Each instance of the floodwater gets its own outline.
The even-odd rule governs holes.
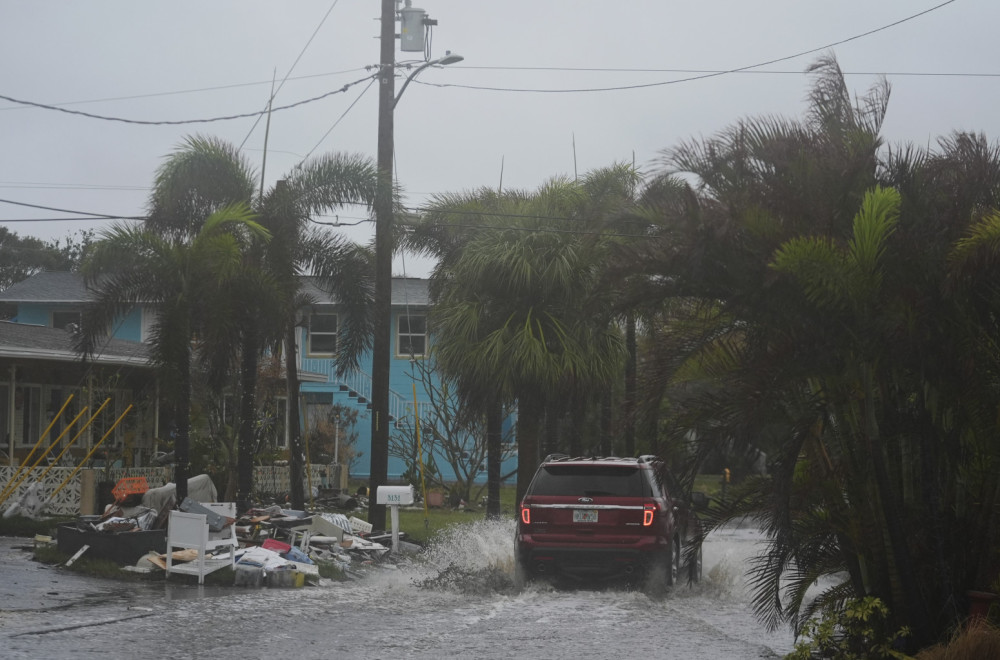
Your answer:
[[[779,658],[793,648],[789,630],[767,632],[752,618],[743,575],[747,559],[754,554],[761,536],[753,529],[732,529],[712,534],[704,546],[704,580],[695,586],[679,585],[663,597],[652,598],[639,591],[611,588],[556,589],[547,585],[532,585],[518,593],[511,583],[514,522],[468,525],[439,545],[394,567],[369,568],[360,579],[297,589],[215,588],[173,583],[131,584],[80,577],[58,569],[38,567],[8,539],[0,545],[0,658],[200,659],[355,658],[511,658],[584,659],[623,658],[712,659]]]

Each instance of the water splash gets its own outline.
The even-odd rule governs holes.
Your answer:
[[[444,589],[466,594],[511,594],[516,592],[513,576],[514,568],[514,538],[516,523],[512,520],[484,520],[452,526],[443,531],[423,554],[421,563],[429,570],[427,575],[414,579],[414,584],[421,588]]]

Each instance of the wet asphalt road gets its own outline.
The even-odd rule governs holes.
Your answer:
[[[681,587],[661,599],[619,589],[557,589],[539,584],[515,594],[507,578],[513,526],[503,524],[467,530],[413,563],[371,571],[365,578],[344,583],[324,581],[320,586],[292,589],[206,587],[177,583],[129,583],[82,577],[62,569],[42,566],[30,560],[29,539],[0,539],[0,658],[101,658],[105,660],[168,658],[272,659],[277,658],[567,658],[777,658],[792,649],[788,632],[767,633],[749,616],[742,581],[742,564],[758,539],[744,529],[711,540],[705,547],[706,580],[693,588]]]

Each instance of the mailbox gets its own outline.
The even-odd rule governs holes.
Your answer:
[[[376,504],[382,504],[392,506],[405,506],[412,505],[415,501],[413,485],[405,486],[379,486],[377,489],[376,500]]]

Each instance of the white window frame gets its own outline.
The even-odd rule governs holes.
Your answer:
[[[428,345],[427,322],[427,315],[423,313],[401,313],[397,315],[396,324],[396,356],[399,358],[422,358],[427,355]],[[421,337],[423,342],[423,350],[420,352],[413,352],[412,357],[409,351],[403,351],[403,345],[404,339],[414,338]],[[403,332],[403,319],[411,319],[422,318],[423,328],[423,332]],[[409,321],[407,321],[407,330],[409,330]]]
[[[339,344],[339,315],[331,312],[314,312],[309,314],[309,322],[307,342],[307,355],[312,356],[331,357],[336,355]],[[335,331],[314,331],[314,318],[318,316],[329,317],[333,317],[335,327]],[[322,350],[314,350],[313,345],[313,340],[314,336],[326,337],[333,336],[334,342],[334,348],[332,351]]]

